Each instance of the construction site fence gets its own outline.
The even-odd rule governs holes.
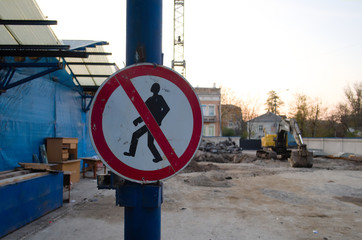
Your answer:
[[[322,150],[327,154],[333,155],[336,154],[343,152],[349,153],[353,153],[358,155],[362,155],[362,138],[304,138],[304,143],[307,144],[308,148],[311,149],[317,149]]]

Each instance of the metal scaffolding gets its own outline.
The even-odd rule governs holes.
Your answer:
[[[180,73],[183,77],[186,77],[186,62],[184,58],[184,0],[174,0],[174,38],[173,53],[172,68],[176,71]]]

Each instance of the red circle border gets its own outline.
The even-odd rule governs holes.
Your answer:
[[[202,131],[202,115],[199,101],[192,87],[181,75],[174,71],[163,66],[155,65],[154,64],[139,64],[130,66],[115,73],[100,86],[93,100],[90,115],[89,127],[92,143],[96,151],[106,165],[117,174],[131,181],[146,183],[147,182],[153,182],[166,179],[176,174],[187,166],[196,152],[200,143]],[[130,79],[141,76],[146,76],[148,75],[160,77],[173,83],[181,90],[189,102],[191,107],[193,119],[193,128],[190,142],[184,153],[180,157],[173,167],[169,166],[161,169],[149,171],[141,170],[133,168],[127,165],[115,156],[107,144],[103,132],[102,122],[105,106],[112,93],[121,85],[117,82],[123,79]]]

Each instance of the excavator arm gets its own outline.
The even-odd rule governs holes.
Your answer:
[[[309,168],[313,166],[313,153],[307,150],[307,146],[303,141],[302,135],[296,120],[294,119],[290,119],[286,121],[289,122],[290,131],[294,137],[298,146],[297,150],[292,149],[290,157],[288,160],[290,163],[292,167],[304,167]]]

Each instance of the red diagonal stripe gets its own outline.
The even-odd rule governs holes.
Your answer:
[[[130,79],[126,78],[118,79],[116,74],[115,77],[126,93],[133,104],[146,125],[148,129],[151,133],[170,163],[175,173],[175,165],[178,158],[175,152],[166,137],[162,131],[151,113],[145,103],[132,83]]]

